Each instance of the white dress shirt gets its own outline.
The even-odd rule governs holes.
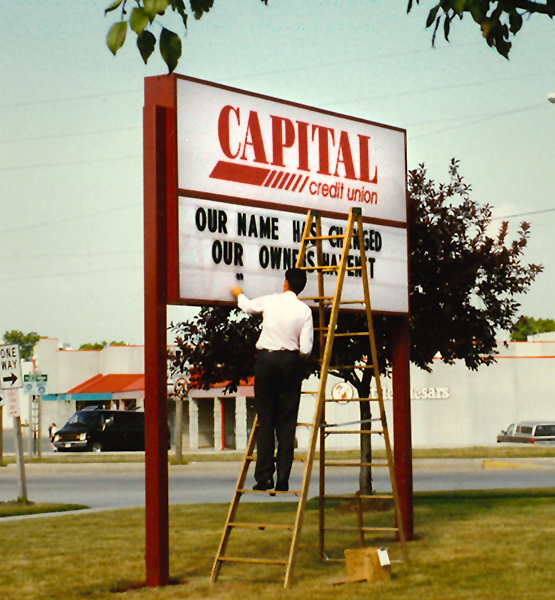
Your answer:
[[[256,345],[259,350],[268,350],[275,351],[280,350],[299,351],[301,355],[307,356],[311,353],[313,344],[313,325],[311,309],[299,299],[293,291],[287,291],[283,293],[264,296],[251,300],[241,293],[237,298],[239,308],[249,314],[263,314],[262,331]]]

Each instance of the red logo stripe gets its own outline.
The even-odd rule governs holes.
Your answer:
[[[273,188],[277,187],[283,177],[284,173],[283,172],[279,172],[271,187]]]
[[[279,189],[283,189],[283,188],[292,175],[288,173],[285,173],[283,178],[279,186],[278,185]]]
[[[302,184],[300,190],[299,188],[299,193],[301,193],[305,186],[309,178],[309,176],[306,176],[306,177]]]
[[[270,185],[277,173],[277,171],[276,170],[272,170],[264,182],[264,186],[266,187],[270,186]]]
[[[232,163],[224,161],[219,161],[214,168],[209,177],[222,180],[261,186],[270,172],[270,168],[264,168]]]
[[[294,173],[292,173],[288,181],[286,187],[285,185],[285,190],[289,190],[295,178],[296,177]]]
[[[302,177],[302,174],[299,174],[291,190],[291,191],[295,191]]]

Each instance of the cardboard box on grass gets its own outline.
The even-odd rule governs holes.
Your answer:
[[[376,548],[371,547],[367,548],[347,549],[344,552],[346,560],[346,567],[347,579],[353,581],[359,581],[364,580],[371,581],[386,580],[391,579],[391,566],[388,551],[384,548]]]

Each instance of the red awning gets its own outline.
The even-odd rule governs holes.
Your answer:
[[[116,393],[139,391],[144,391],[145,387],[145,379],[144,374],[110,374],[106,375],[98,374],[68,391],[67,394]]]

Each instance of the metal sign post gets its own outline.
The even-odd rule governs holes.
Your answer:
[[[8,411],[8,415],[13,417],[14,421],[14,429],[16,437],[16,457],[19,474],[19,481],[20,487],[19,500],[28,501],[23,448],[18,390],[23,384],[21,372],[20,354],[18,345],[4,345],[0,347],[0,388]]]

